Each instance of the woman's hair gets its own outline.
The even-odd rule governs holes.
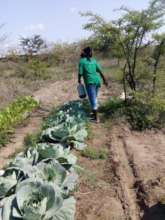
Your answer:
[[[80,57],[83,58],[85,57],[85,55],[84,51],[81,51]]]
[[[89,59],[92,57],[92,48],[90,47],[86,47],[86,49],[85,47],[83,51],[85,56],[85,57]]]

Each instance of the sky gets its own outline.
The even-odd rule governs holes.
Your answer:
[[[117,11],[113,10],[119,8],[124,5],[133,9],[139,9],[146,8],[148,4],[148,0],[84,0],[0,0],[0,24],[5,24],[3,28],[0,31],[0,33],[5,32],[8,36],[6,40],[1,47],[6,50],[17,45],[21,36],[30,36],[34,34],[39,34],[43,36],[43,38],[49,42],[71,42],[79,40],[89,36],[88,32],[82,29],[82,25],[87,22],[87,18],[81,17],[79,12],[93,11],[92,12],[102,15],[106,20],[115,19],[119,15]]]

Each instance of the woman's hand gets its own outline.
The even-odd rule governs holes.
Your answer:
[[[104,78],[103,84],[107,87],[108,87],[108,81],[105,79]]]
[[[82,76],[78,75],[78,84],[81,84],[81,77]]]
[[[107,88],[108,86],[108,82],[104,76],[104,75],[100,70],[99,72],[102,78],[103,82],[103,83]]]

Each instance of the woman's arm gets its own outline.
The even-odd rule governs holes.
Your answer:
[[[102,79],[105,86],[108,86],[108,83],[103,73],[102,72],[101,66],[97,63],[97,60],[96,63],[96,69],[97,71],[100,75]]]
[[[102,79],[105,86],[108,86],[108,83],[103,73],[102,72],[100,65],[96,62],[96,69],[97,71],[100,75]]]
[[[78,83],[81,83],[81,79],[83,74],[83,63],[81,59],[79,63],[78,74]]]
[[[104,75],[100,69],[99,71],[98,71],[102,79],[105,86],[108,86],[108,83]]]
[[[81,77],[82,77],[79,73],[78,75],[78,83],[81,84]]]

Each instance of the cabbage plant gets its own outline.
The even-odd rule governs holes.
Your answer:
[[[72,197],[65,199],[62,196],[60,188],[57,186],[53,186],[44,182],[36,181],[29,179],[20,183],[17,187],[16,194],[5,198],[2,202],[3,204],[1,209],[0,207],[0,213],[1,215],[0,220],[14,220],[18,219],[31,220],[73,220],[75,212],[75,199]]]
[[[64,145],[68,146],[72,146],[76,148],[78,150],[82,150],[87,146],[83,143],[87,137],[87,132],[85,128],[78,125],[77,124],[72,126],[69,124],[65,123],[58,126],[53,127],[49,128],[44,131],[43,131],[41,139],[52,142],[58,142]]]
[[[41,142],[33,146],[18,154],[0,178],[0,220],[69,220],[73,220],[75,211],[75,199],[71,196],[77,184],[78,176],[75,172],[77,157],[70,152],[73,147],[79,150],[83,150],[85,146],[84,141],[87,136],[87,131],[85,126],[86,120],[86,116],[82,107],[82,102],[73,101],[66,104],[59,109],[59,111],[55,111],[48,119],[44,126],[44,130],[39,141]]]
[[[0,179],[0,199],[4,198],[4,197],[9,195],[12,194],[13,190],[14,192],[14,187],[16,186],[17,182],[16,174],[14,172],[10,175],[6,176],[1,176]]]
[[[39,161],[43,161],[42,160],[45,162],[48,161],[52,161],[49,159],[55,159],[66,168],[68,169],[75,165],[77,161],[77,157],[74,155],[70,153],[70,148],[65,148],[60,144],[48,144],[44,143],[46,144],[38,144],[36,147],[36,149],[39,155]]]

